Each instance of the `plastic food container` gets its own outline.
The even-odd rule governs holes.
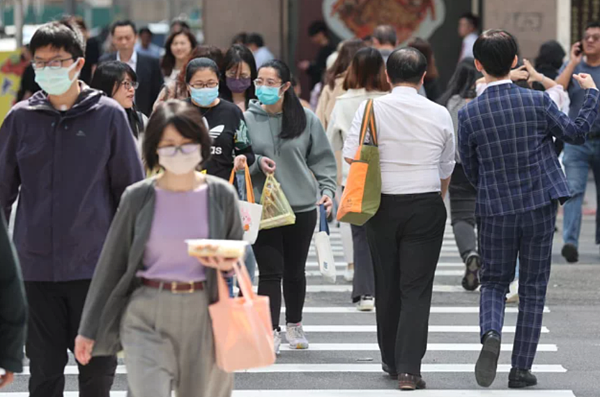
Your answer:
[[[229,259],[239,259],[244,257],[248,243],[244,241],[228,240],[194,239],[196,240],[186,240],[188,247],[188,255],[196,257],[211,257],[220,256]]]

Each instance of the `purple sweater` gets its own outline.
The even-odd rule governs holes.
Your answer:
[[[205,281],[205,268],[199,263],[197,259],[189,256],[185,239],[205,239],[209,237],[208,198],[208,186],[204,185],[196,190],[187,192],[174,192],[156,188],[156,200],[153,223],[144,255],[144,270],[137,273],[138,277],[156,280],[183,282]]]

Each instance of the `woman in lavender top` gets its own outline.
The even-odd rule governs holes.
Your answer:
[[[243,235],[236,192],[226,181],[194,171],[210,157],[211,141],[200,114],[193,106],[181,101],[169,101],[159,107],[151,117],[142,149],[149,170],[159,165],[165,170],[160,175],[129,187],[125,193],[105,244],[86,302],[75,350],[77,360],[84,365],[88,364],[92,356],[116,353],[123,347],[125,352],[130,395],[134,397],[170,397],[173,390],[181,397],[231,397],[234,375],[221,371],[216,365],[213,336],[208,306],[217,300],[217,271],[231,271],[234,262],[221,258],[203,258],[200,262],[188,255],[185,240],[203,238],[241,240]]]

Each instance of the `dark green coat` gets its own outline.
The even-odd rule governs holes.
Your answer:
[[[4,216],[0,211],[0,367],[10,372],[23,372],[23,348],[25,343],[27,319],[27,308],[23,283],[21,273],[16,254],[8,233]]]

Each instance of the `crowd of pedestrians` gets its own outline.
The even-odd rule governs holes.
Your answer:
[[[400,390],[426,389],[420,366],[426,352],[434,278],[443,242],[447,216],[444,200],[449,193],[451,223],[464,266],[463,289],[480,292],[481,351],[474,373],[479,386],[490,387],[496,377],[507,293],[520,302],[508,387],[521,389],[538,383],[531,371],[540,335],[559,203],[565,205],[562,254],[570,262],[577,262],[583,197],[590,167],[600,184],[598,107],[600,72],[600,23],[591,23],[563,65],[564,51],[557,42],[544,43],[534,63],[519,58],[517,43],[509,32],[494,29],[478,34],[478,17],[465,13],[458,22],[462,46],[448,86],[442,87],[432,45],[418,36],[400,48],[393,26],[375,27],[372,36],[335,43],[324,21],[311,24],[307,33],[319,50],[315,60],[301,60],[296,68],[309,79],[313,105],[298,97],[299,84],[289,65],[274,56],[259,33],[238,33],[227,50],[200,44],[185,21],[175,21],[163,49],[152,43],[152,32],[129,21],[117,21],[110,30],[115,52],[100,56],[98,43],[88,37],[82,20],[70,17],[41,26],[31,39],[31,81],[0,127],[0,277],[2,300],[0,357],[0,388],[12,382],[14,372],[22,372],[23,346],[30,361],[30,396],[61,397],[65,385],[64,370],[70,349],[78,360],[80,396],[109,396],[120,350],[125,352],[130,396],[231,396],[234,375],[221,369],[217,360],[209,306],[219,300],[217,279],[231,276],[236,261],[226,256],[195,258],[188,255],[186,239],[241,240],[244,234],[239,208],[240,190],[226,182],[237,173],[248,171],[258,203],[271,176],[278,179],[296,222],[260,231],[244,260],[252,278],[258,268],[258,294],[269,298],[271,325],[268,332],[277,355],[284,338],[293,350],[310,348],[302,322],[306,291],[306,264],[321,205],[330,221],[365,163],[360,155],[364,145],[377,148],[380,191],[363,192],[379,200],[378,209],[365,224],[340,223],[347,263],[346,280],[354,282],[350,299],[361,312],[376,310],[377,333],[383,371],[397,380]],[[6,227],[14,206],[17,210],[12,241]],[[285,303],[285,337],[281,327],[282,295]],[[600,219],[597,215],[596,243],[600,243]],[[558,161],[562,151],[566,177]]]

